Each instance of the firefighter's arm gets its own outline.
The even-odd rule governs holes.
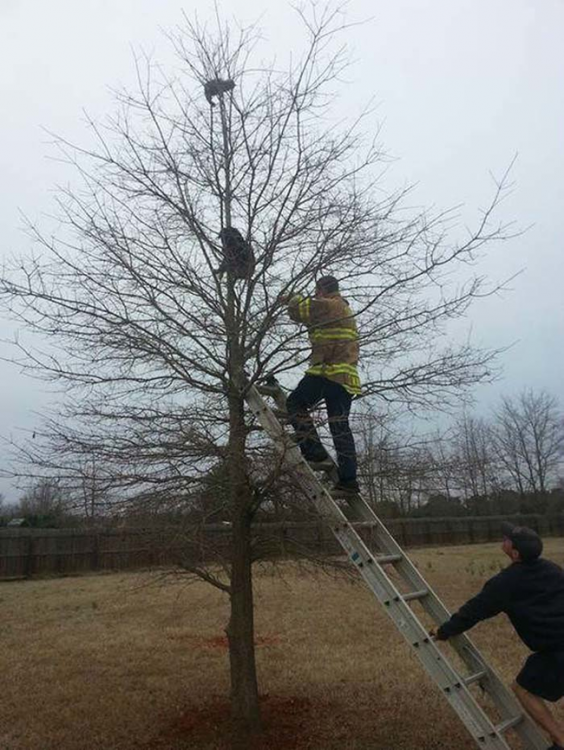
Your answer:
[[[290,317],[294,322],[308,325],[311,323],[312,305],[314,301],[311,297],[305,297],[301,295],[293,295],[288,301],[288,312]]]

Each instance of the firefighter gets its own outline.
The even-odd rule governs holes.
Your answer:
[[[358,333],[354,316],[347,302],[339,293],[339,282],[332,276],[325,276],[317,280],[314,297],[279,297],[280,302],[287,304],[290,318],[295,322],[306,325],[312,348],[309,368],[297,387],[287,398],[288,415],[298,437],[301,453],[314,470],[327,468],[329,457],[321,442],[310,415],[310,410],[320,402],[324,400],[337,457],[339,479],[333,490],[341,494],[358,494],[356,450],[354,440],[349,423],[349,415],[353,397],[358,396],[361,390],[357,367],[359,352]]]

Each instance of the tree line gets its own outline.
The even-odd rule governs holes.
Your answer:
[[[361,446],[361,474],[364,488],[373,506],[384,516],[438,516],[560,512],[564,507],[564,419],[557,398],[546,392],[526,389],[516,396],[504,396],[486,419],[463,411],[448,428],[430,435],[408,434],[401,427],[401,420],[390,416],[379,416],[371,410],[366,411],[356,420]]]
[[[362,486],[369,503],[381,517],[471,516],[564,512],[564,418],[557,398],[545,391],[526,389],[514,397],[505,396],[486,419],[463,411],[447,428],[428,434],[407,432],[400,416],[378,411],[373,407],[358,410],[355,423]],[[92,464],[79,485],[66,483],[62,477],[38,480],[11,506],[0,496],[0,525],[5,525],[13,518],[22,518],[22,525],[34,527],[71,527],[88,524],[113,523],[136,526],[189,521],[228,522],[225,500],[229,478],[221,462],[212,465],[190,492],[165,504],[147,494],[125,504],[106,485],[103,473]],[[282,475],[257,515],[257,521],[296,519],[309,516],[309,508],[291,503],[292,487],[287,486]],[[264,456],[266,466],[271,458]]]

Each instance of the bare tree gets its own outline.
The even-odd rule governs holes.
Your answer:
[[[550,480],[556,481],[557,471],[564,455],[564,420],[556,398],[543,391],[537,393],[527,388],[516,398],[504,397],[496,414],[493,430],[494,443],[498,459],[502,467],[522,497],[529,491],[538,497],[546,496]]]
[[[56,480],[46,479],[42,479],[37,482],[24,492],[24,493],[19,499],[15,507],[17,514],[23,516],[35,516],[48,517],[59,520],[64,516],[68,509],[68,507],[65,501],[64,493]]]
[[[354,428],[358,458],[358,471],[364,490],[365,499],[375,510],[384,501],[391,501],[395,500],[391,479],[398,471],[394,460],[398,436],[391,419],[386,412],[378,413],[372,406],[356,415],[354,423]]]
[[[456,456],[458,483],[464,497],[467,501],[471,497],[487,497],[499,488],[498,475],[490,428],[486,421],[464,412],[454,425],[453,446]]]
[[[426,453],[429,481],[429,489],[432,487],[449,501],[458,495],[459,488],[457,472],[458,466],[457,459],[452,448],[452,442],[450,437],[437,430],[429,442]]]
[[[280,460],[256,461],[268,451],[244,409],[247,386],[274,371],[283,376],[305,360],[308,345],[287,321],[276,296],[310,288],[321,271],[336,274],[360,319],[366,395],[421,408],[459,398],[464,389],[489,377],[494,352],[453,345],[446,337],[448,320],[462,316],[477,297],[488,292],[485,281],[469,270],[483,244],[508,236],[491,217],[506,188],[502,180],[475,228],[462,239],[451,239],[452,212],[410,214],[402,203],[406,190],[384,196],[378,183],[385,157],[377,143],[361,135],[362,118],[336,125],[331,91],[347,61],[335,44],[347,27],[339,9],[312,7],[301,15],[307,38],[302,56],[284,72],[257,65],[257,37],[253,29],[234,33],[219,22],[215,35],[191,20],[170,37],[179,55],[180,73],[169,78],[149,60],[138,59],[138,90],[118,92],[118,115],[101,124],[90,123],[96,140],[92,148],[79,148],[58,140],[66,159],[76,167],[81,185],[59,194],[60,231],[55,238],[29,227],[41,250],[0,281],[0,293],[16,319],[45,338],[42,350],[20,347],[22,365],[44,377],[62,381],[69,394],[64,413],[46,422],[42,437],[22,451],[46,477],[55,472],[68,484],[83,481],[85,461],[97,461],[124,505],[144,498],[165,507],[192,503],[214,464],[224,464],[223,487],[204,513],[217,508],[231,523],[230,557],[217,567],[184,565],[192,573],[225,592],[231,602],[228,632],[233,716],[240,736],[259,727],[260,719],[254,652],[252,565],[255,556],[251,523],[280,469]],[[246,280],[229,271],[223,281],[215,271],[223,259],[218,233],[224,227],[238,227],[254,248],[256,266]],[[211,100],[204,98],[204,84],[218,80],[235,82]]]
[[[458,460],[452,449],[452,441],[439,431],[429,434],[419,432],[411,433],[402,424],[402,415],[393,416],[385,412],[376,413],[371,409],[363,411],[355,421],[356,433],[358,437],[359,472],[366,495],[376,509],[383,503],[394,502],[401,514],[408,514],[418,509],[428,498],[438,494],[444,495],[448,500],[455,499],[459,491],[458,476]]]

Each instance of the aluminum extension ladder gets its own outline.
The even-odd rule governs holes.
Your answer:
[[[448,640],[464,664],[465,674],[460,673],[439,649],[412,608],[410,603],[418,602],[438,626],[449,618],[449,612],[380,520],[359,494],[346,499],[355,521],[348,520],[326,486],[303,458],[293,436],[287,433],[276,415],[286,410],[285,394],[273,377],[266,386],[250,385],[246,395],[247,404],[261,426],[272,439],[283,457],[285,463],[336,537],[363,578],[470,733],[479,747],[489,750],[512,750],[506,733],[511,729],[518,735],[523,750],[546,750],[548,743],[530,717],[524,712],[516,699],[465,634]],[[492,702],[498,718],[491,720],[469,689],[474,685],[479,685]],[[371,551],[355,529],[359,525],[370,526],[377,550]],[[391,565],[409,590],[403,593],[385,571],[386,565]],[[272,397],[276,406],[274,412],[263,396]],[[332,474],[336,477],[336,465]]]

